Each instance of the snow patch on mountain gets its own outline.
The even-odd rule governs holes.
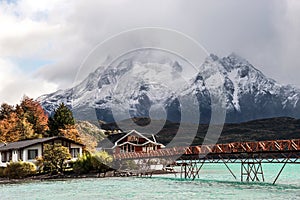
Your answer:
[[[181,120],[180,111],[182,104],[189,102],[191,111],[195,109],[194,105],[199,105],[201,114],[206,123],[210,118],[211,106],[216,100],[224,98],[224,106],[227,111],[226,122],[240,122],[259,118],[283,116],[300,117],[300,107],[299,102],[300,90],[289,85],[282,85],[267,77],[245,59],[233,53],[226,57],[221,58],[212,54],[208,56],[197,72],[193,71],[189,63],[182,59],[162,53],[157,54],[152,52],[137,52],[125,56],[120,60],[116,61],[105,69],[98,68],[79,84],[71,89],[61,90],[38,98],[44,108],[50,113],[62,102],[71,107],[77,117],[89,118],[89,112],[96,112],[98,118],[109,121],[113,119],[113,115],[119,115],[119,119],[128,117],[141,116],[149,116],[161,119],[165,114],[172,120]],[[180,98],[184,102],[179,102]]]

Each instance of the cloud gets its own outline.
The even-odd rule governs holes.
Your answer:
[[[212,0],[167,0],[163,1],[157,0],[148,1],[144,0],[86,1],[82,0],[72,1],[47,0],[43,1],[20,0],[15,3],[8,3],[3,0],[0,4],[0,26],[5,27],[0,30],[0,59],[14,63],[13,71],[22,71],[22,64],[15,64],[14,59],[24,58],[46,60],[51,64],[41,66],[33,73],[25,74],[28,83],[32,80],[39,80],[46,84],[50,83],[55,84],[59,88],[67,88],[72,86],[78,68],[86,56],[96,45],[114,34],[137,27],[150,26],[163,27],[180,31],[194,38],[210,52],[225,56],[232,52],[239,54],[247,59],[267,75],[283,83],[290,83],[300,86],[298,52],[300,52],[300,6],[298,0],[283,1],[275,0],[271,1],[251,0],[226,0],[222,1]],[[5,87],[14,87],[15,91],[22,93],[22,84],[18,86],[17,81]],[[13,98],[0,93],[2,100]],[[108,55],[100,55],[104,58]],[[135,42],[136,38],[131,38]],[[14,72],[4,72],[10,74]]]
[[[48,93],[49,91],[53,91],[57,89],[57,85],[44,80],[37,77],[29,76],[23,72],[21,70],[8,60],[0,59],[0,83],[1,81],[0,90],[0,103],[5,102],[11,104],[15,104],[20,102],[20,101],[24,94],[33,98],[37,98],[39,96],[44,93]]]

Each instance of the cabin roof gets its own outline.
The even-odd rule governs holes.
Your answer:
[[[20,141],[8,143],[1,146],[1,143],[0,146],[0,151],[5,151],[15,149],[20,149],[28,147],[33,145],[42,143],[50,141],[57,139],[61,139],[66,140],[73,143],[83,146],[85,145],[76,142],[70,139],[60,136],[55,136],[53,137],[41,138],[37,139],[27,140]]]
[[[116,141],[120,139],[122,137],[126,135],[128,133],[122,132],[124,133],[113,134],[109,135],[104,139],[99,142],[97,146],[97,148],[101,148],[108,149],[113,148],[114,145]]]
[[[134,130],[131,130],[133,131],[119,133],[115,134],[110,134],[112,135],[107,136],[107,138],[103,140],[98,143],[97,148],[101,148],[108,149],[114,148],[115,144],[120,141],[127,136],[128,136],[133,133],[135,133],[140,136],[154,143],[157,143],[156,140],[155,136],[151,134],[141,133],[138,132]]]

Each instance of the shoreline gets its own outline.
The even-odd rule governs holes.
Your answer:
[[[147,172],[144,174],[137,174],[131,173],[128,171],[124,171],[116,172],[110,171],[104,174],[105,173],[93,173],[83,174],[79,175],[75,174],[45,175],[40,175],[29,177],[18,179],[0,178],[0,185],[9,184],[14,184],[32,182],[53,181],[59,181],[75,179],[83,179],[92,178],[99,179],[103,178],[122,177],[150,177],[153,175],[173,174],[177,174],[179,172],[171,172],[160,170],[155,171],[151,172],[153,173]]]

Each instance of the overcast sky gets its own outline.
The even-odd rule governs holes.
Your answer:
[[[100,42],[115,34],[132,28],[153,26],[173,29],[184,33],[192,37],[205,47],[207,51],[222,57],[234,52],[246,59],[268,76],[284,84],[293,84],[300,88],[300,0],[221,0],[208,0],[204,1],[198,0],[112,0],[95,1],[81,0],[73,1],[47,0],[39,1],[21,0],[19,1],[0,1],[0,102],[18,103],[24,94],[34,98],[46,93],[54,92],[58,89],[71,87],[78,68],[89,52]]]

